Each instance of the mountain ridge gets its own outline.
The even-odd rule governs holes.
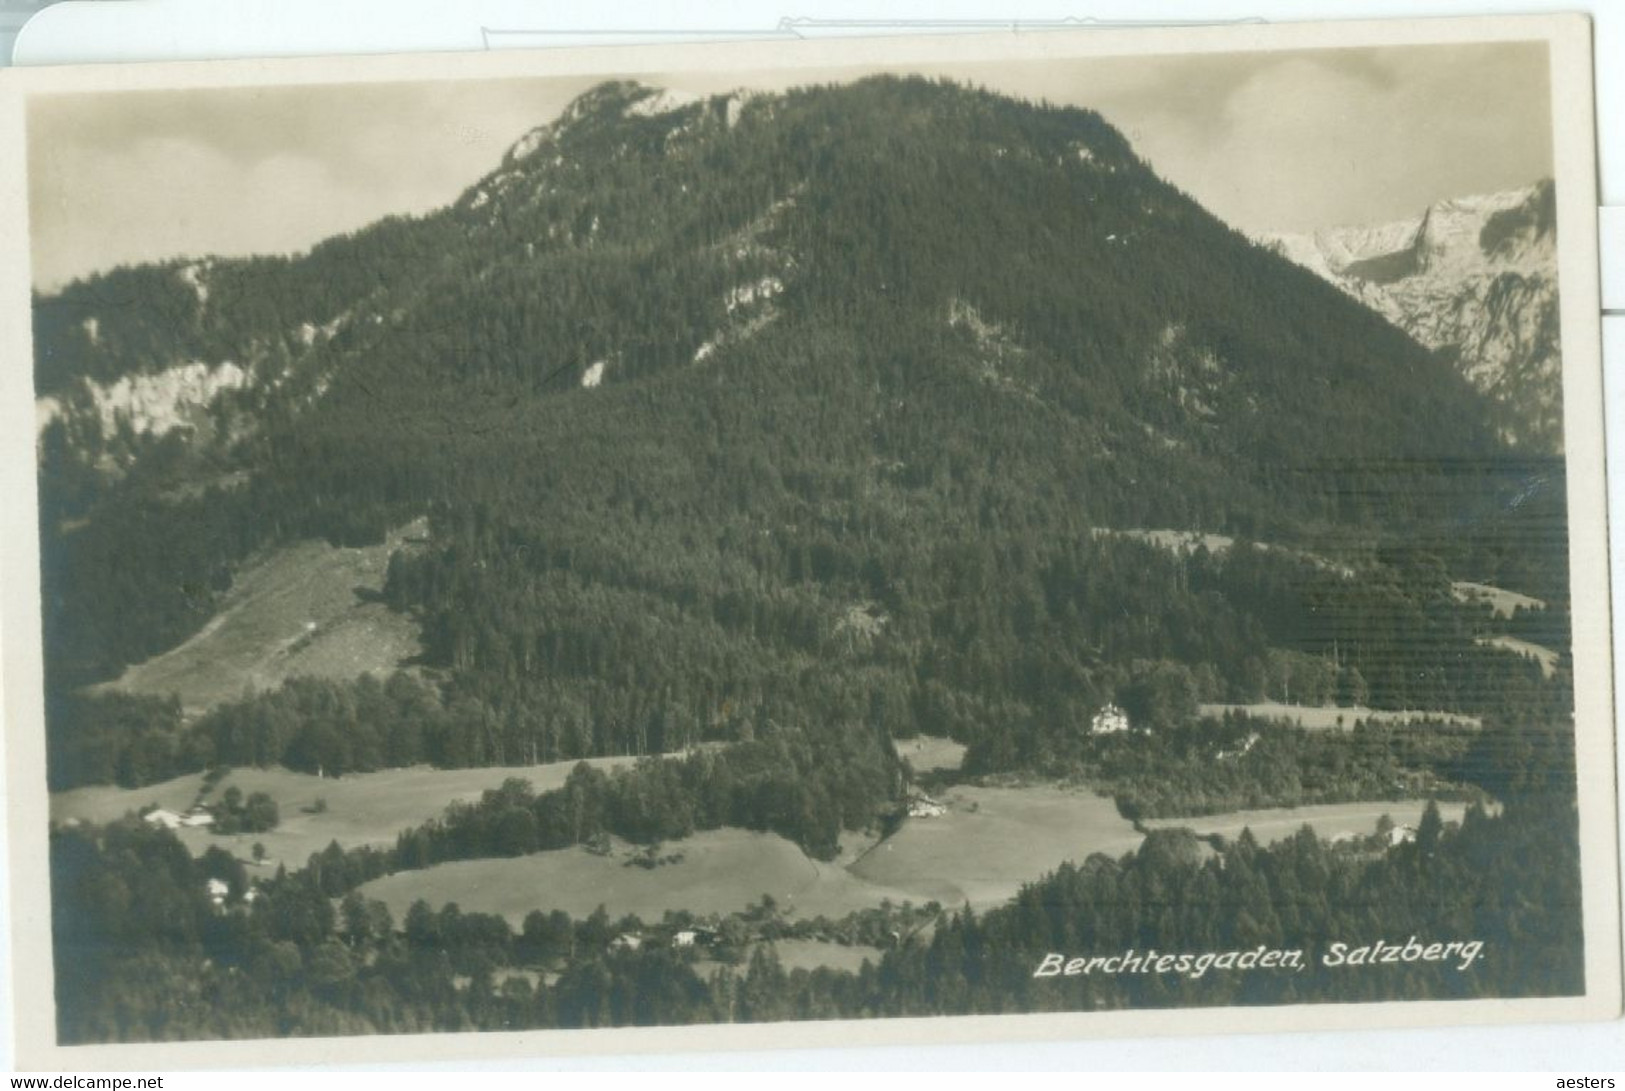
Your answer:
[[[1437,201],[1417,216],[1377,225],[1330,228],[1307,233],[1262,235],[1261,243],[1337,286],[1448,359],[1476,388],[1494,398],[1501,410],[1503,435],[1510,441],[1539,450],[1562,449],[1562,386],[1556,255],[1555,189],[1550,179],[1517,189]]]
[[[1393,657],[1385,617],[1341,621],[1348,581],[1330,568],[1298,573],[1334,603],[1297,628],[1298,598],[1267,613],[1236,585],[1193,582],[1190,560],[1090,532],[1092,527],[1165,526],[1281,543],[1282,551],[1236,551],[1264,582],[1299,549],[1413,579],[1450,603],[1447,575],[1550,597],[1553,528],[1561,529],[1561,468],[1508,460],[1487,400],[1405,334],[1307,272],[1255,246],[1152,172],[1100,116],[919,79],[881,78],[740,100],[727,96],[630,113],[658,91],[603,88],[436,214],[385,221],[294,258],[214,262],[189,279],[177,265],[123,271],[37,301],[38,367],[60,390],[181,361],[234,359],[255,381],[216,398],[213,430],[115,436],[117,475],[95,470],[107,439],[81,447],[68,419],[41,435],[49,661],[55,688],[83,687],[181,642],[205,623],[252,551],[308,537],[360,547],[427,513],[428,543],[390,562],[384,600],[422,625],[424,655],[471,734],[439,754],[643,752],[663,737],[735,738],[783,723],[958,734],[965,743],[1003,724],[1015,738],[1079,722],[1154,665],[1171,662],[1210,699],[1251,699],[1273,644],[1290,640],[1359,666],[1376,699],[1444,707],[1467,689],[1456,675],[1422,684]],[[1498,652],[1467,642],[1448,671],[1488,671]],[[853,632],[855,615],[888,620]]]
[[[95,403],[102,435],[121,407],[133,418],[136,432],[167,432],[167,424],[141,418],[140,406],[120,406],[107,393],[126,372],[231,366],[253,377],[240,385],[301,388],[309,402],[321,397],[331,375],[299,375],[303,364],[336,339],[388,337],[397,331],[403,295],[414,291],[382,271],[364,281],[365,293],[327,293],[272,326],[251,313],[244,322],[242,300],[257,288],[274,290],[294,278],[320,283],[324,264],[374,264],[394,254],[367,255],[366,244],[380,236],[395,236],[384,250],[399,250],[402,239],[415,235],[417,250],[444,248],[459,231],[497,235],[479,266],[443,272],[441,291],[491,280],[510,271],[505,266],[608,245],[647,249],[636,222],[618,221],[593,205],[595,181],[582,178],[585,163],[601,174],[606,160],[641,159],[670,174],[672,161],[716,156],[730,142],[714,139],[752,121],[771,124],[775,111],[792,109],[799,95],[719,95],[687,102],[634,82],[617,82],[588,90],[553,121],[526,134],[504,155],[502,164],[441,212],[410,221],[384,221],[345,239],[331,240],[296,258],[172,263],[114,273],[93,282],[99,292],[77,284],[36,307],[41,393],[57,403],[41,420],[73,415],[74,404]],[[1010,155],[1012,164],[1042,156],[1073,170],[1123,178],[1130,189],[1148,189],[1114,221],[1095,225],[1089,242],[1109,263],[1125,266],[1139,236],[1152,229],[1155,216],[1189,217],[1196,206],[1169,200],[1169,190],[1153,177],[1118,134],[1092,113],[1011,104],[1049,122],[1047,132],[1009,141],[1007,133],[967,133],[996,161]],[[733,280],[714,289],[724,313],[710,317],[711,330],[687,347],[687,359],[715,351],[739,316],[748,316],[764,294],[781,294],[792,271],[757,237],[806,195],[807,178],[787,177],[738,229],[746,236],[727,261],[703,272]],[[94,303],[108,296],[119,280],[166,277],[165,298],[131,345],[124,345],[112,316],[96,313]],[[580,376],[596,366],[596,382],[613,381],[621,371],[608,343],[564,365]],[[166,360],[146,342],[167,338],[190,343]],[[1171,317],[1149,332],[1148,342],[1166,340],[1182,322]],[[797,135],[804,145],[829,136],[827,121],[820,132],[803,125]],[[926,130],[933,123],[930,110],[917,110],[912,124]],[[909,183],[894,176],[860,180],[900,188]],[[986,119],[967,109],[968,127],[986,129]],[[367,302],[381,290],[394,298],[392,307]],[[204,410],[216,391],[187,404],[188,409]],[[1131,346],[1132,353],[1161,353],[1152,346]],[[1079,193],[1079,204],[1095,202],[1097,193]],[[84,376],[80,390],[72,390],[75,371]],[[825,248],[830,239],[799,239]],[[690,183],[677,181],[676,190],[687,195]],[[883,132],[881,146],[897,136]]]

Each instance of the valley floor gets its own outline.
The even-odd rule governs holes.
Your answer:
[[[420,898],[435,907],[454,901],[465,911],[500,914],[517,928],[530,911],[559,909],[582,918],[603,905],[614,919],[631,914],[653,922],[669,911],[727,915],[757,904],[767,895],[790,918],[840,917],[889,902],[992,909],[1065,862],[1081,863],[1097,852],[1116,858],[1136,850],[1144,838],[1108,798],[1084,788],[1030,782],[1003,786],[959,784],[935,794],[942,813],[905,819],[888,838],[847,833],[836,861],[812,860],[796,844],[778,835],[732,828],[704,831],[660,845],[658,867],[639,866],[639,848],[616,840],[605,853],[577,847],[516,857],[460,860],[386,876],[360,888],[389,905],[398,920]],[[416,767],[325,779],[282,769],[235,769],[207,795],[214,801],[229,787],[268,794],[278,804],[282,823],[270,832],[217,836],[204,826],[175,832],[195,856],[217,845],[250,863],[257,843],[266,855],[250,872],[269,875],[280,863],[294,869],[334,842],[344,849],[394,845],[398,834],[441,816],[453,802],[471,802],[511,778],[527,779],[538,793],[561,787],[577,761],[532,766],[450,770]],[[1200,817],[1147,820],[1145,829],[1188,828],[1233,839],[1248,827],[1262,844],[1284,839],[1308,825],[1326,840],[1371,835],[1384,814],[1397,825],[1417,824],[1425,803],[1413,799],[1242,811]],[[183,813],[203,794],[203,776],[191,775],[141,789],[92,787],[52,795],[49,814],[55,824],[102,823],[155,806]],[[952,771],[964,750],[948,740],[923,737],[899,742],[899,752],[925,770]],[[633,764],[633,758],[600,758],[587,764],[606,770]],[[1440,804],[1446,821],[1460,821],[1465,804]],[[1273,706],[1299,714],[1311,710]]]

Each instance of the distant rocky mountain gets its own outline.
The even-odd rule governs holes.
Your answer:
[[[1369,306],[1427,346],[1451,359],[1466,378],[1497,402],[1504,415],[1501,426],[1506,440],[1534,450],[1555,451],[1562,446],[1562,399],[1554,187],[1546,180],[1525,188],[1437,202],[1414,218],[1379,225],[1331,228],[1307,234],[1267,235],[1260,241]]]

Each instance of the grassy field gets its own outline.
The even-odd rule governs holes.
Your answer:
[[[184,710],[191,716],[250,691],[274,688],[290,677],[353,678],[365,673],[389,673],[422,651],[415,623],[374,600],[382,587],[391,552],[425,531],[420,522],[393,533],[383,545],[364,548],[336,548],[321,542],[304,542],[263,555],[238,574],[219,611],[203,629],[178,647],[126,670],[121,677],[100,688],[136,694],[162,696],[178,693]]]
[[[883,953],[878,948],[860,945],[845,945],[815,940],[783,939],[771,944],[785,970],[829,968],[847,972],[857,972],[866,960],[878,965]]]
[[[1199,548],[1216,557],[1227,554],[1236,543],[1231,536],[1189,530],[1129,528],[1125,529],[1097,528],[1092,532],[1098,537],[1112,537],[1140,541],[1175,554],[1194,554]],[[1310,552],[1278,546],[1262,542],[1252,542],[1253,548],[1275,552],[1310,562],[1325,570],[1350,578],[1357,574],[1347,565]]]
[[[999,787],[958,786],[943,794],[951,810],[941,818],[912,820],[846,868],[808,859],[795,845],[775,835],[731,829],[704,832],[663,846],[662,853],[682,853],[682,861],[650,870],[626,865],[632,850],[623,844],[604,857],[577,848],[510,859],[461,861],[386,877],[361,888],[366,895],[384,900],[398,920],[419,897],[436,907],[455,901],[463,910],[501,914],[517,928],[532,909],[560,909],[581,918],[603,905],[613,919],[630,913],[652,923],[669,910],[724,914],[756,904],[768,893],[790,917],[838,917],[882,903],[941,901],[949,910],[967,902],[980,911],[1007,902],[1022,887],[1067,861],[1080,862],[1097,851],[1116,857],[1137,848],[1142,838],[1107,800],[1084,791],[1049,786]],[[1200,818],[1147,821],[1147,828],[1188,828],[1233,838],[1247,827],[1264,843],[1289,837],[1308,824],[1323,838],[1371,834],[1384,813],[1397,824],[1416,824],[1425,805],[1420,802],[1377,802],[1238,812]],[[778,944],[785,965],[857,967],[871,952],[810,941]],[[1461,804],[1440,804],[1445,821],[1459,822],[1466,808]]]
[[[911,896],[860,879],[839,866],[809,859],[795,844],[776,835],[735,829],[705,831],[663,845],[662,854],[682,853],[682,861],[650,869],[627,865],[630,854],[625,845],[602,857],[581,848],[545,852],[519,858],[458,861],[386,877],[362,886],[363,894],[385,901],[398,920],[419,897],[435,907],[454,901],[464,910],[500,914],[517,927],[529,911],[561,909],[577,917],[587,916],[602,904],[613,918],[632,913],[649,922],[659,921],[667,910],[686,910],[698,914],[725,914],[743,910],[771,894],[781,910],[798,917],[838,917],[879,904],[884,897],[900,904]]]
[[[1516,609],[1543,609],[1546,604],[1541,600],[1522,594],[1490,585],[1465,581],[1454,581],[1451,586],[1456,599],[1463,602],[1483,602],[1490,605],[1495,616],[1509,619]]]
[[[921,735],[911,739],[898,740],[895,745],[899,757],[908,761],[917,774],[949,770],[957,770],[961,767],[967,747],[948,738]]]
[[[879,948],[862,945],[849,945],[810,939],[782,939],[760,945],[773,950],[786,972],[801,969],[810,971],[825,968],[854,973],[858,972],[866,960],[878,966],[883,953]],[[694,964],[694,972],[707,980],[719,971],[735,976],[743,976],[747,971],[756,946],[752,947],[736,965],[703,958]]]
[[[1098,851],[1115,857],[1138,847],[1142,836],[1119,814],[1113,801],[1087,791],[1049,786],[987,787],[960,785],[938,797],[950,809],[942,817],[908,820],[898,831],[851,866],[852,873],[880,886],[907,891],[918,901],[936,900],[951,908],[968,902],[977,910],[1000,904],[1014,896],[1023,884],[1037,879],[1066,861],[1081,862]]]
[[[1544,677],[1551,678],[1556,672],[1560,657],[1556,651],[1540,645],[1509,636],[1502,635],[1488,638],[1482,642],[1535,660],[1539,663]]]
[[[1046,785],[999,787],[958,785],[938,795],[949,811],[940,817],[908,820],[885,841],[850,833],[834,863],[811,860],[794,843],[775,835],[735,829],[708,831],[662,845],[662,855],[681,854],[681,861],[650,869],[627,864],[635,849],[622,843],[602,857],[578,847],[517,858],[458,861],[382,878],[361,889],[388,904],[398,920],[419,897],[436,907],[455,901],[465,910],[501,914],[517,928],[530,911],[560,909],[582,918],[603,904],[613,918],[632,913],[652,923],[671,910],[723,914],[744,910],[768,895],[791,917],[838,917],[889,902],[939,902],[951,909],[968,902],[979,911],[1008,901],[1020,888],[1067,861],[1080,862],[1099,851],[1115,857],[1136,849],[1142,839],[1110,800],[1085,790]],[[263,790],[279,803],[283,825],[265,834],[216,837],[203,828],[176,831],[194,854],[219,844],[247,861],[256,841],[267,848],[266,871],[283,862],[294,868],[335,840],[343,847],[393,844],[397,833],[440,815],[452,801],[472,800],[511,777],[523,777],[541,791],[561,786],[575,762],[526,767],[446,771],[422,767],[324,779],[281,769],[236,769],[212,792],[211,800],[232,784],[246,794]],[[1235,838],[1245,826],[1262,842],[1288,837],[1307,823],[1323,837],[1371,833],[1382,813],[1399,823],[1416,823],[1423,804],[1379,802],[1231,813],[1211,817],[1147,821],[1149,828],[1185,827]],[[196,799],[203,778],[194,774],[144,789],[86,788],[51,796],[51,820],[104,822],[153,804],[182,811]],[[779,944],[786,965],[857,966],[864,953],[808,941],[809,949]],[[1440,805],[1447,820],[1460,821],[1463,804]],[[632,758],[592,759],[599,769],[628,764]]]
[[[386,902],[398,917],[419,897],[436,907],[455,900],[463,909],[499,913],[517,925],[531,909],[561,909],[581,917],[603,904],[613,917],[632,912],[650,922],[677,908],[701,914],[740,911],[768,894],[792,917],[838,917],[882,903],[941,901],[948,908],[968,902],[979,909],[1003,903],[1022,887],[1068,860],[1080,862],[1096,851],[1118,856],[1137,847],[1141,837],[1108,800],[1086,791],[1043,786],[997,788],[958,786],[942,794],[950,812],[940,818],[908,820],[896,834],[859,855],[847,866],[808,859],[795,844],[774,835],[733,829],[709,831],[662,845],[662,854],[682,853],[682,862],[649,869],[626,865],[626,847],[602,857],[578,848],[511,859],[460,861],[393,875],[366,885],[365,892]]]
[[[237,768],[216,787],[209,800],[217,800],[228,785],[238,787],[245,795],[265,791],[278,805],[282,824],[270,832],[219,837],[202,828],[181,829],[176,833],[196,855],[217,844],[248,860],[255,842],[265,845],[268,868],[279,862],[301,867],[310,855],[336,840],[344,848],[366,845],[392,845],[399,832],[441,815],[452,802],[473,800],[513,776],[529,780],[539,792],[561,787],[576,762],[560,762],[534,766],[447,770],[419,766],[367,774],[322,778],[281,769]],[[153,805],[181,811],[191,806],[202,786],[202,774],[194,774],[144,788],[90,787],[51,795],[50,816],[53,821],[106,822]],[[598,769],[630,764],[632,758],[601,758],[588,761]],[[326,811],[312,813],[318,799],[326,801]]]
[[[1267,701],[1250,704],[1201,704],[1198,709],[1202,716],[1218,717],[1229,711],[1241,712],[1256,718],[1293,724],[1307,730],[1330,731],[1340,730],[1351,731],[1357,720],[1388,723],[1405,723],[1421,720],[1433,720],[1474,727],[1482,726],[1478,718],[1455,713],[1405,710],[1374,710],[1360,706],[1341,707],[1288,704]]]
[[[1228,552],[1235,542],[1229,536],[1192,531],[1165,529],[1123,529],[1115,530],[1097,529],[1095,534],[1105,536],[1115,536],[1145,542],[1171,552],[1186,553],[1195,552],[1199,547],[1214,555],[1219,555]]]
[[[1425,808],[1425,801],[1380,802],[1337,804],[1231,812],[1203,817],[1147,820],[1142,824],[1148,828],[1190,828],[1203,835],[1218,834],[1230,839],[1238,837],[1243,829],[1250,829],[1258,843],[1266,844],[1292,837],[1307,823],[1323,839],[1331,840],[1347,836],[1366,836],[1374,833],[1378,820],[1386,813],[1396,825],[1417,825]],[[1446,822],[1460,822],[1467,807],[1461,803],[1439,803],[1440,813]]]

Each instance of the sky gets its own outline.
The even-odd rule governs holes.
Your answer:
[[[446,204],[499,163],[504,151],[531,128],[550,120],[595,79],[542,79],[40,96],[30,100],[28,139],[33,283],[42,291],[117,265],[176,258],[298,252],[335,233],[352,230],[387,215],[422,213]],[[1096,109],[1119,128],[1159,173],[1244,232],[1298,231],[1411,217],[1436,200],[1523,186],[1552,173],[1549,85],[1545,44],[1501,44],[1074,59],[1027,64],[962,64],[906,69],[961,80],[1022,97]],[[754,73],[648,73],[643,82],[699,93],[849,80],[880,70],[870,67]]]

